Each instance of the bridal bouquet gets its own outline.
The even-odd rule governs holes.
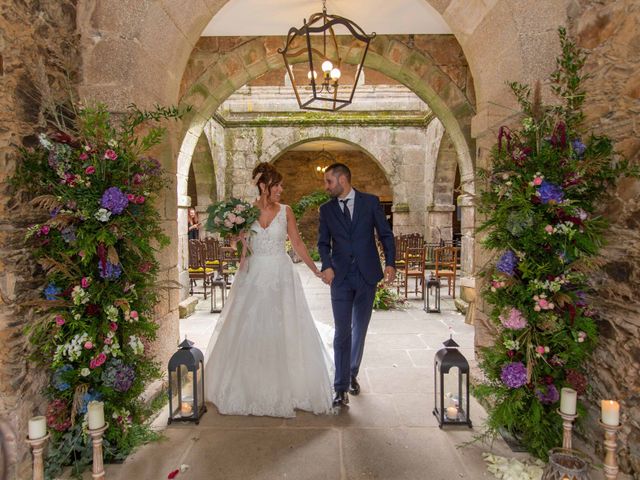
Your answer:
[[[256,207],[247,202],[232,197],[231,199],[213,204],[207,208],[208,216],[206,226],[206,230],[212,232],[217,233],[222,237],[238,237],[243,233],[250,233],[250,226],[259,218],[260,210]],[[238,249],[240,255],[245,242],[238,244]]]

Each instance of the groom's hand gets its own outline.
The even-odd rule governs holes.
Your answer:
[[[328,268],[321,273],[323,282],[328,285],[332,285],[331,284],[335,276],[335,274],[332,268]]]
[[[388,285],[392,284],[395,280],[396,276],[396,270],[394,267],[390,266],[386,266],[384,272],[384,280],[387,285]]]

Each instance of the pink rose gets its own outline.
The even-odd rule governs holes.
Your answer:
[[[544,229],[548,234],[552,234],[554,229],[555,228],[551,225],[546,225]]]
[[[229,220],[229,222],[234,223],[236,218],[236,215],[233,213],[229,213],[227,217],[227,220]]]
[[[245,219],[243,217],[239,216],[237,216],[235,220],[235,223],[239,225],[245,222]]]
[[[90,341],[86,341],[84,344],[84,348],[88,350],[93,348],[93,343]]]
[[[238,212],[242,212],[247,208],[244,205],[240,204],[236,206],[235,209]]]
[[[135,203],[138,204],[143,204],[145,201],[145,197],[141,195],[135,198]]]
[[[542,185],[541,184],[543,180],[541,177],[535,177],[533,181],[533,184],[536,186]]]
[[[230,228],[234,225],[229,220],[225,220],[224,222],[224,226],[228,228]]]
[[[81,258],[84,258],[86,254],[85,253],[85,252],[81,250],[81,251],[78,252],[78,256]]]
[[[95,359],[95,363],[96,367],[100,366],[105,363],[105,362],[107,358],[106,354],[103,352],[101,352]]]
[[[88,154],[83,152],[79,155],[79,159],[83,161],[87,160],[89,157],[89,155]]]
[[[117,323],[113,322],[111,322],[109,326],[109,328],[111,331],[115,331],[119,328],[118,327]]]
[[[136,196],[134,194],[130,193],[126,195],[129,202],[135,202],[135,200]]]
[[[43,225],[40,230],[40,231],[43,235],[47,235],[50,231],[50,227],[47,225]]]
[[[55,322],[57,326],[61,326],[65,324],[65,319],[60,315],[56,315],[55,320]]]
[[[133,184],[136,185],[140,185],[142,182],[142,175],[141,175],[137,173],[133,175]]]
[[[105,337],[104,343],[107,345],[111,345],[113,343],[113,339],[109,337],[107,337],[106,339]]]
[[[85,172],[85,174],[90,175],[94,173],[95,173],[96,170],[94,166],[90,165],[91,166],[86,167]]]
[[[129,315],[131,319],[137,320],[139,317],[138,311],[132,310]]]
[[[543,355],[545,352],[545,347],[540,345],[536,347],[536,353],[540,354],[538,355]]]
[[[90,284],[90,279],[86,277],[83,277],[81,280],[81,287],[84,289],[88,288]]]
[[[93,369],[97,368],[96,361],[95,359],[92,359],[89,364],[89,368],[92,369]]]
[[[104,158],[110,160],[115,160],[118,158],[117,154],[114,150],[110,149],[108,149],[105,151]]]

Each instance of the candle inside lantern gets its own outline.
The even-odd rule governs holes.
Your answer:
[[[570,415],[576,415],[577,392],[570,388],[561,388],[561,396],[560,411],[565,414]]]
[[[619,426],[619,404],[617,401],[609,400],[601,400],[601,420],[603,424],[614,426]]]
[[[189,416],[193,414],[193,399],[190,397],[185,397],[182,402],[181,405],[180,411],[182,416]]]
[[[43,416],[36,416],[28,420],[28,437],[30,440],[34,440],[45,437],[47,433],[46,426],[46,418]]]
[[[446,408],[447,416],[449,419],[453,420],[457,419],[458,413],[458,408],[455,406],[450,406]]]
[[[100,429],[105,425],[104,412],[104,403],[97,401],[90,401],[87,406],[88,416],[88,428],[92,430]]]

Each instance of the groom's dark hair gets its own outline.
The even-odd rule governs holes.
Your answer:
[[[336,177],[345,175],[350,184],[351,182],[351,172],[349,168],[345,164],[341,163],[335,163],[326,168],[325,172],[330,172]]]

